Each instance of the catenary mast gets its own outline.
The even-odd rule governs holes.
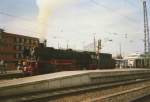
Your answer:
[[[149,33],[149,25],[148,20],[147,7],[146,1],[144,0],[143,3],[144,17],[144,50],[145,54],[148,53],[150,53],[150,46]]]

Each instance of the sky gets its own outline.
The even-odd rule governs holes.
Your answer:
[[[114,56],[120,53],[120,45],[121,47],[121,51],[124,56],[136,52],[143,52],[144,48],[144,44],[143,40],[144,36],[143,31],[143,13],[142,0],[77,0],[77,2],[69,3],[65,5],[58,8],[54,9],[49,18],[47,28],[47,32],[45,35],[46,40],[47,38],[48,46],[58,48],[58,44],[62,48],[66,48],[68,43],[69,47],[76,50],[83,50],[84,46],[90,45],[93,41],[95,35],[96,40],[101,39],[102,41],[102,48],[101,52],[108,53],[112,53]],[[37,27],[38,23],[37,19],[39,11],[36,0],[1,0],[0,7],[0,28],[4,28],[6,32],[8,32],[35,37],[38,37],[38,32]],[[150,20],[150,1],[147,0],[148,14]]]

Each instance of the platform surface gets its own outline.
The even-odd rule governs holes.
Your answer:
[[[54,80],[58,78],[70,77],[71,76],[78,75],[87,74],[93,72],[93,73],[97,72],[102,73],[106,72],[112,74],[110,73],[119,72],[138,71],[138,70],[143,71],[141,70],[145,71],[149,69],[113,69],[111,70],[92,70],[76,71],[66,71],[60,72],[49,74],[35,76],[22,78],[12,80],[0,82],[0,88],[7,87],[7,86],[20,85],[30,83],[39,82],[49,80]]]

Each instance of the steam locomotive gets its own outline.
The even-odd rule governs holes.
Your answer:
[[[36,47],[32,53],[32,55],[31,56],[31,51],[26,50],[24,51],[24,55],[28,57],[23,61],[23,67],[22,69],[24,74],[33,75],[50,73],[54,72],[63,71],[83,70],[87,70],[104,69],[110,69],[115,68],[115,61],[116,60],[112,59],[112,54],[100,53],[98,55],[94,52],[82,51],[75,51],[71,49],[63,50],[65,49],[55,49],[51,47],[41,46],[43,45]]]

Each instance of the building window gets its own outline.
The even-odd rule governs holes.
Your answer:
[[[20,39],[18,37],[17,39],[16,37],[16,41],[18,44]]]
[[[24,43],[25,39],[23,37],[21,42]]]
[[[30,45],[32,42],[32,40],[29,40]]]
[[[38,40],[36,40],[35,43],[35,45],[38,45]]]
[[[23,53],[21,53],[21,58],[24,58]]]
[[[19,54],[16,54],[16,59],[18,59],[19,58]]]
[[[28,45],[30,41],[29,40],[28,38],[26,41],[26,42]]]
[[[16,50],[19,50],[19,46],[16,46]]]
[[[33,44],[34,42],[34,40],[30,40],[32,41],[29,43]]]
[[[26,40],[28,39],[24,39],[24,43],[26,43]]]
[[[21,50],[23,51],[24,50],[24,46],[21,46]]]

